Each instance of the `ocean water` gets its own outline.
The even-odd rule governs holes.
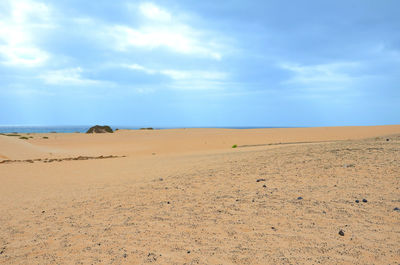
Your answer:
[[[56,126],[26,126],[18,125],[8,126],[0,125],[0,133],[15,133],[13,132],[22,133],[49,133],[53,132],[60,133],[73,133],[77,132],[84,133],[94,125],[78,125]],[[247,129],[270,128],[283,128],[281,127],[154,127],[154,129],[164,129],[187,128],[217,128],[238,129]],[[136,130],[142,128],[135,126],[110,126],[113,130],[117,129],[131,129]],[[147,126],[142,126],[145,127]]]

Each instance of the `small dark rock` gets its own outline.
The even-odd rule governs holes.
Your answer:
[[[257,179],[256,182],[266,181],[266,179]]]
[[[268,187],[264,184],[263,187],[264,188]]]
[[[163,181],[163,178],[159,178],[159,181]]]
[[[301,197],[296,198],[299,200],[300,200],[304,199]]]
[[[275,227],[271,227],[272,230],[276,231],[276,228]]]
[[[85,133],[113,133],[113,131],[110,126],[108,126],[104,125],[104,126],[97,125],[92,127]]]
[[[168,201],[167,204],[170,204],[170,201]]]
[[[362,202],[364,202],[364,203],[368,202],[367,199],[363,199]]]
[[[344,231],[342,230],[340,230],[338,234],[341,236],[344,236]]]
[[[359,200],[355,200],[356,204],[357,203],[361,202]]]
[[[125,252],[123,255],[124,258],[127,258],[127,254]]]
[[[42,214],[46,212],[44,211],[43,209]]]
[[[187,254],[190,254],[192,252],[189,250],[188,249]]]
[[[392,210],[400,212],[400,208],[396,207]]]
[[[389,141],[391,139],[386,139],[386,141]]]

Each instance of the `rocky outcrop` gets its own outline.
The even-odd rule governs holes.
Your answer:
[[[85,133],[113,133],[113,131],[110,126],[108,126],[104,125],[104,126],[97,125],[92,127]]]

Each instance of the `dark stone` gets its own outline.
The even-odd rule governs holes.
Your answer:
[[[392,210],[400,212],[400,208],[396,207]]]
[[[263,187],[264,188],[268,187],[264,184]]]
[[[124,258],[127,258],[127,254],[125,252],[123,255]]]
[[[266,181],[266,179],[257,179],[256,182]]]
[[[170,204],[170,201],[168,201],[167,204]]]
[[[386,141],[389,141],[391,139],[386,139]]]
[[[355,200],[356,204],[357,203],[361,202],[359,200]]]
[[[363,199],[362,202],[364,202],[364,203],[368,202],[367,199]]]
[[[42,212],[43,213],[45,213],[44,209]]]
[[[341,236],[344,236],[344,231],[342,230],[340,230],[338,234]]]
[[[304,199],[301,197],[296,198],[299,200],[300,200]]]
[[[113,133],[113,131],[110,126],[101,126],[97,125],[92,127],[85,133]]]
[[[187,254],[190,254],[192,252],[189,250],[188,249]]]

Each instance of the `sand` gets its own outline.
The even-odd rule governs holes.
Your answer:
[[[113,134],[20,134],[31,138],[27,140],[12,136],[0,136],[0,264],[276,264],[400,264],[400,211],[393,210],[400,207],[400,125],[392,126],[234,130],[224,129],[190,129],[139,131],[121,130]],[[110,155],[119,157],[105,158]]]

